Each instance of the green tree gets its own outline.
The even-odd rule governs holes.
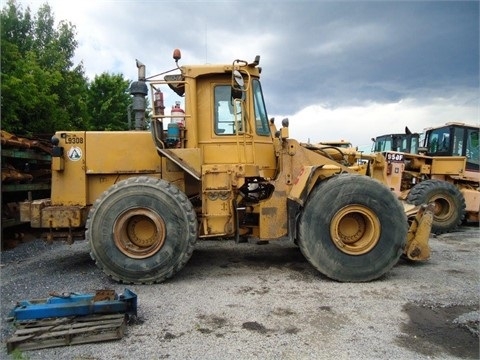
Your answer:
[[[115,74],[103,73],[100,75],[95,76],[94,80],[90,83],[88,91],[88,100],[87,104],[91,115],[90,130],[109,130],[113,131],[120,130],[128,130],[128,116],[129,108],[132,102],[131,97],[128,90],[129,86],[129,81],[125,79],[122,74]]]
[[[81,63],[75,67],[72,60],[77,46],[75,26],[68,22],[62,20],[55,29],[55,21],[50,7],[47,3],[40,7],[35,17],[32,17],[29,7],[25,11],[13,0],[9,0],[1,13],[0,24],[1,50],[1,97],[2,129],[18,134],[41,133],[52,133],[57,130],[78,130],[87,128],[90,117],[87,106],[88,83]]]

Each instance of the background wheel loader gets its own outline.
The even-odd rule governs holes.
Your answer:
[[[428,208],[404,206],[386,185],[386,160],[380,155],[367,157],[350,167],[317,148],[300,143],[288,137],[288,120],[284,119],[279,130],[267,116],[260,80],[259,56],[252,62],[238,60],[222,65],[179,66],[180,51],[174,50],[176,68],[147,80],[145,66],[137,60],[139,78],[130,87],[137,131],[113,132],[59,131],[53,137],[51,198],[24,202],[21,206],[21,217],[33,227],[48,229],[52,238],[56,229],[74,230],[84,226],[92,258],[109,277],[125,283],[158,283],[171,277],[188,263],[198,239],[234,239],[238,242],[251,238],[264,242],[289,236],[313,266],[331,279],[350,282],[362,282],[379,278],[395,265],[402,254],[413,260],[423,260],[429,257],[428,241],[432,217]],[[151,95],[152,111],[149,131],[145,131],[145,96]]]
[[[463,221],[470,222],[478,222],[480,206],[480,178],[479,131],[480,127],[456,122],[452,122],[439,127],[431,128],[425,131],[423,144],[410,150],[406,147],[411,139],[418,139],[418,134],[412,134],[408,132],[403,136],[396,134],[389,136],[385,135],[377,139],[374,146],[377,151],[382,149],[391,150],[382,152],[388,161],[387,173],[387,183],[399,197],[405,199],[411,204],[434,203],[434,215],[432,227],[432,232],[438,234],[455,230]],[[388,139],[397,140],[397,145],[389,147]],[[391,151],[396,149],[400,151]]]

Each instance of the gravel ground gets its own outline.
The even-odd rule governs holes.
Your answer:
[[[232,241],[200,241],[187,266],[172,279],[162,284],[136,286],[119,284],[110,280],[95,266],[88,253],[88,246],[83,240],[70,245],[61,243],[47,244],[40,240],[29,241],[1,254],[1,359],[238,359],[479,359],[479,275],[480,231],[478,227],[465,227],[456,232],[431,238],[431,261],[413,264],[402,260],[384,277],[374,282],[357,284],[334,282],[317,273],[303,257],[297,247],[286,240],[273,241],[266,245],[236,244]],[[112,289],[122,294],[126,287],[138,295],[138,317],[127,327],[123,339],[107,342],[7,353],[6,342],[14,330],[13,323],[7,321],[9,312],[19,300],[45,298],[51,292],[93,292],[99,289]]]

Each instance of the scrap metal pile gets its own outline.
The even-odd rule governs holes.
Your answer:
[[[46,140],[39,137],[32,138],[20,137],[2,130],[1,133],[1,148],[2,164],[1,173],[2,195],[2,250],[6,247],[11,247],[16,237],[18,241],[19,232],[14,230],[17,226],[21,224],[19,213],[19,202],[29,199],[36,199],[50,197],[51,179],[51,162],[52,146],[49,140]]]

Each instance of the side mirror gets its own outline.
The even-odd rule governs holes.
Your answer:
[[[233,80],[234,87],[238,87],[239,89],[243,89],[244,87],[244,81],[243,77],[240,72],[241,71],[235,70],[232,73],[233,78],[234,82]]]
[[[232,73],[231,97],[233,99],[240,99],[243,97],[244,85],[244,81],[243,77],[240,72],[241,71],[235,70]]]

